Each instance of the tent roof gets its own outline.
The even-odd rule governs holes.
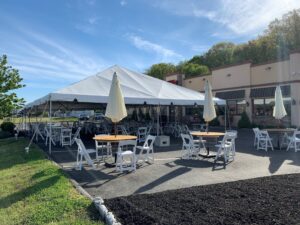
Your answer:
[[[193,104],[203,105],[204,99],[204,94],[176,85],[170,83],[153,77],[129,70],[125,68],[115,65],[93,76],[90,76],[78,82],[61,89],[53,92],[26,105],[26,108],[42,104],[49,100],[51,97],[51,101],[72,102],[76,99],[78,102],[91,103],[107,103],[111,83],[114,72],[116,72],[120,81],[121,86],[125,101],[126,104],[135,104],[140,105],[145,103],[153,105],[168,105],[172,104],[177,105],[195,105]],[[214,100],[217,104],[225,104],[224,100],[215,97]]]

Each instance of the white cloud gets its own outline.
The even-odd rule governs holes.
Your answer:
[[[193,17],[198,18],[206,18],[211,21],[224,26],[237,35],[242,35],[255,34],[259,33],[266,28],[268,24],[276,18],[280,18],[284,14],[296,8],[300,8],[300,0],[242,0],[244,1],[236,0],[219,0],[211,4],[206,4],[202,1],[192,0],[187,1],[173,0],[158,0],[153,3],[153,5],[176,15]]]
[[[151,42],[140,37],[136,35],[128,35],[129,39],[134,46],[139,49],[144,50],[148,52],[153,52],[160,56],[162,56],[161,58],[164,60],[171,60],[184,58],[181,55],[170,49],[164,47],[158,44],[154,43]]]
[[[88,23],[92,25],[96,25],[99,19],[96,17],[91,17],[89,18],[88,19]]]
[[[123,6],[127,5],[127,1],[123,0],[121,0],[120,3],[121,6]]]
[[[104,69],[108,64],[102,59],[87,51],[82,49],[77,45],[67,44],[62,40],[56,40],[32,31],[20,29],[22,34],[22,38],[11,35],[7,43],[3,43],[5,47],[4,51],[9,55],[9,60],[13,67],[17,68],[25,79],[33,80],[34,79],[42,83],[46,81],[55,81],[59,83],[61,81],[76,81],[90,75],[92,75]],[[14,42],[14,46],[10,44]]]

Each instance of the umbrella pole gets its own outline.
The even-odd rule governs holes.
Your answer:
[[[209,123],[207,121],[206,123],[206,131],[208,134],[208,127]]]
[[[114,127],[115,137],[117,136],[117,127],[116,123],[114,123]]]

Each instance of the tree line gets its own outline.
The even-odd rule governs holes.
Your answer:
[[[263,34],[254,39],[242,44],[235,44],[231,42],[221,42],[214,45],[206,52],[201,55],[196,55],[188,60],[180,62],[176,65],[169,63],[161,63],[155,64],[145,71],[146,74],[163,80],[166,74],[178,73],[185,74],[187,78],[192,76],[210,74],[211,69],[222,66],[249,61],[255,64],[266,62],[272,60],[283,60],[289,58],[289,52],[293,50],[300,49],[300,8],[283,15],[281,19],[276,19],[269,24]]]

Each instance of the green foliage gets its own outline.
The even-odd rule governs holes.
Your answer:
[[[241,115],[241,117],[239,121],[238,122],[238,128],[251,128],[252,126],[252,125],[248,116],[246,112],[243,112]]]
[[[14,131],[15,125],[11,122],[3,122],[0,127],[1,127],[2,131],[8,132],[12,134],[14,133]]]
[[[158,78],[163,80],[166,75],[171,74],[176,72],[176,66],[170,63],[158,63],[160,64],[155,64],[151,66],[147,71],[146,69],[146,74],[150,75],[150,76]]]
[[[220,121],[219,123],[218,117],[214,118],[213,120],[209,122],[209,126],[220,126]]]
[[[9,225],[24,224],[79,224],[83,225],[102,224],[98,219],[98,214],[94,206],[90,200],[78,193],[69,181],[68,178],[61,169],[54,165],[51,161],[46,159],[42,151],[37,146],[32,145],[28,154],[25,153],[24,149],[28,144],[28,140],[19,137],[19,140],[9,139],[0,140],[0,196],[0,218],[1,224]]]
[[[145,116],[142,109],[143,108],[139,108],[139,116],[140,120],[144,120],[145,118]]]
[[[0,139],[2,139],[7,138],[12,136],[13,135],[9,132],[5,131],[0,131]]]
[[[131,119],[135,121],[138,121],[138,118],[137,111],[138,110],[134,109],[131,116]]]
[[[235,47],[236,46],[232,43],[230,42],[222,42],[213,46],[209,49],[207,53],[204,54],[203,63],[205,65],[209,67],[210,68],[215,68],[221,66],[230,64],[234,62],[233,59],[233,55]]]
[[[2,118],[11,114],[13,110],[19,109],[24,103],[24,99],[20,98],[17,97],[16,93],[12,92],[13,90],[18,89],[24,87],[24,85],[20,84],[23,80],[20,76],[18,70],[14,69],[10,66],[7,65],[7,57],[8,56],[4,55],[0,58],[0,106],[1,104],[0,111],[0,118]]]
[[[208,74],[210,72],[207,66],[197,64],[193,63],[184,63],[181,67],[180,69],[181,73],[185,74],[187,78],[188,77],[192,77],[192,76]]]
[[[151,67],[148,74],[162,79],[166,74],[174,72],[183,73],[189,76],[204,74],[206,69],[212,69],[218,67],[241,62],[250,61],[255,64],[266,62],[272,60],[279,60],[288,59],[290,51],[300,49],[300,9],[296,9],[286,14],[280,19],[276,19],[270,23],[268,27],[264,33],[258,37],[246,43],[236,45],[230,42],[221,42],[214,45],[206,52],[201,55],[197,55],[186,61],[180,62],[176,67],[171,64],[156,64]],[[206,68],[195,67],[195,65],[206,66]]]

